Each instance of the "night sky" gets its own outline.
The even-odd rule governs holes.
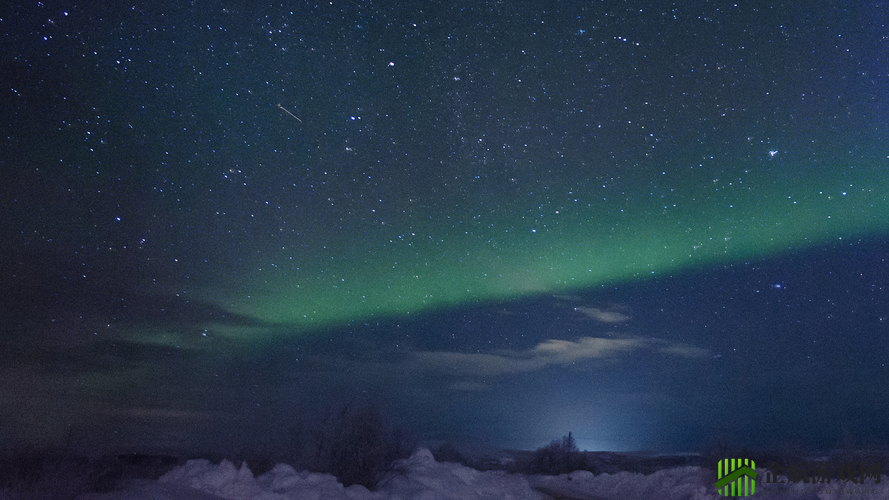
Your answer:
[[[884,2],[666,2],[470,0],[307,0],[268,4],[221,1],[17,3],[0,8],[0,446],[71,446],[84,450],[273,451],[286,448],[295,431],[346,400],[371,399],[422,439],[532,449],[573,431],[581,450],[696,451],[720,439],[756,449],[791,443],[815,449],[889,444],[889,5]]]

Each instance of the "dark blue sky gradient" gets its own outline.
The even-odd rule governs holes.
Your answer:
[[[572,431],[583,449],[693,451],[720,440],[763,449],[789,443],[823,450],[850,439],[862,446],[889,442],[886,337],[889,332],[889,137],[887,6],[880,4],[747,2],[660,7],[641,2],[561,2],[553,6],[510,0],[391,2],[337,0],[242,6],[230,2],[61,5],[54,2],[16,3],[1,10],[0,243],[0,441],[7,448],[73,442],[83,449],[285,453],[297,429],[333,406],[356,398],[376,400],[421,438],[531,449]]]

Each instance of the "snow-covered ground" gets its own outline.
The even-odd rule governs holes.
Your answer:
[[[400,464],[402,473],[394,476],[374,492],[356,484],[345,489],[332,475],[296,471],[288,465],[278,464],[270,471],[256,478],[245,463],[238,467],[227,461],[212,465],[208,460],[193,460],[172,470],[156,481],[143,480],[126,483],[119,490],[109,493],[82,495],[79,500],[423,500],[544,500],[548,499],[581,500],[618,499],[704,500],[725,498],[717,494],[713,484],[713,472],[699,467],[681,467],[666,469],[648,475],[626,472],[595,475],[584,470],[558,476],[528,476],[497,471],[482,472],[454,463],[437,463],[428,449],[420,449]],[[889,487],[871,484],[864,495],[845,486],[820,485],[821,491],[808,484],[780,491],[759,487],[755,498],[791,498],[795,500],[864,498],[873,499],[889,499]]]

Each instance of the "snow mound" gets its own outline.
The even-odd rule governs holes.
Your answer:
[[[587,471],[578,471],[557,476],[535,476],[530,479],[531,486],[552,496],[582,499],[647,499],[656,498],[664,500],[714,500],[722,497],[717,494],[711,480],[712,473],[700,467],[679,467],[661,470],[649,475],[627,472],[595,475]]]
[[[285,464],[278,464],[270,471],[256,479],[256,484],[264,491],[277,495],[262,498],[296,500],[312,500],[335,499],[362,500],[385,500],[385,495],[368,491],[365,487],[358,485],[344,487],[332,475],[308,472],[309,471],[298,472],[290,466]]]
[[[503,500],[536,499],[545,498],[540,494],[532,490],[524,476],[508,474],[498,471],[481,472],[455,463],[437,463],[429,450],[421,449],[402,462],[402,467],[406,470],[406,474],[395,476],[380,489],[391,500]]]
[[[680,467],[661,470],[649,475],[627,472],[595,475],[587,471],[578,471],[557,476],[528,476],[497,471],[479,471],[454,463],[437,463],[427,449],[421,449],[405,460],[398,462],[392,473],[374,493],[357,484],[346,488],[331,475],[297,471],[289,465],[280,464],[257,478],[245,463],[238,467],[228,461],[213,465],[208,460],[193,460],[172,470],[157,481],[132,481],[115,492],[80,496],[79,500],[393,500],[543,500],[557,498],[576,500],[646,500],[654,498],[665,500],[721,500],[714,487],[715,473],[701,467]],[[788,488],[798,500],[859,498],[862,494],[875,499],[889,498],[888,489],[872,484],[853,488],[848,485],[792,485],[784,483],[779,486],[758,483],[756,492],[789,494]]]
[[[226,460],[215,466],[206,460],[191,460],[183,466],[174,469],[160,478],[159,483],[190,487],[226,500],[309,500],[332,499],[357,500],[384,500],[386,497],[379,493],[372,493],[362,486],[354,485],[346,488],[331,475],[307,472],[298,472],[289,465],[279,464],[267,473],[255,478],[246,463],[237,468],[230,462]]]
[[[253,475],[246,463],[242,463],[241,468],[236,468],[232,462],[224,460],[217,465],[212,465],[209,460],[190,460],[183,466],[177,467],[161,477],[158,481],[163,484],[169,484],[186,486],[218,496],[222,498],[234,500],[256,498],[264,491],[257,485]]]
[[[220,500],[220,497],[185,486],[165,484],[149,480],[133,480],[121,485],[121,489],[113,492],[100,494],[88,494],[79,496],[77,500],[204,500]]]

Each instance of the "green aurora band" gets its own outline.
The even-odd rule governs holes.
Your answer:
[[[267,250],[244,287],[216,302],[230,311],[297,330],[319,328],[384,317],[413,314],[429,309],[490,300],[503,300],[536,294],[561,292],[675,272],[694,267],[763,258],[790,249],[799,249],[889,232],[889,177],[885,176],[887,159],[880,158],[867,165],[850,165],[832,170],[784,164],[782,170],[806,173],[795,178],[776,176],[772,167],[727,181],[709,178],[690,179],[686,176],[673,188],[660,187],[658,196],[637,188],[640,196],[622,204],[579,193],[565,200],[536,202],[496,199],[494,205],[516,210],[472,224],[452,213],[445,217],[455,223],[430,227],[423,233],[414,221],[410,230],[398,232],[397,225],[366,227],[363,236],[333,238],[314,259],[298,261],[283,251]]]

